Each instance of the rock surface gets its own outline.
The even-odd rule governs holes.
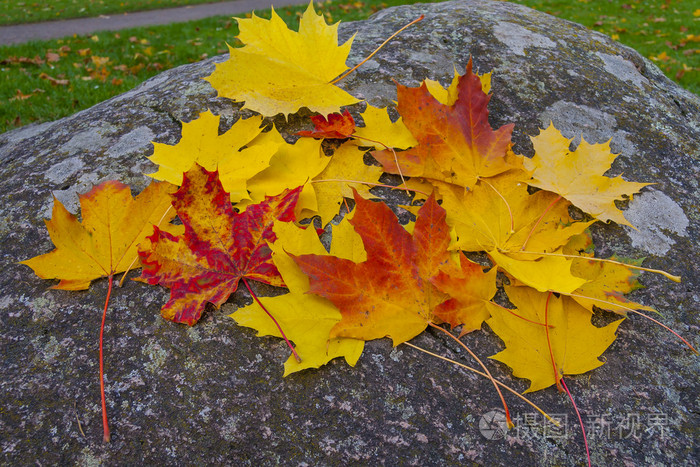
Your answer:
[[[209,74],[220,57],[162,73],[134,90],[65,119],[0,134],[0,240],[3,268],[0,274],[0,344],[2,352],[0,391],[0,460],[6,465],[95,464],[253,465],[287,463],[303,465],[389,464],[453,465],[458,464],[579,465],[585,463],[584,443],[568,398],[552,388],[529,396],[551,413],[568,416],[564,431],[545,433],[541,415],[515,398],[508,397],[518,427],[503,438],[478,430],[482,415],[501,406],[489,382],[403,346],[393,349],[387,340],[370,343],[355,369],[337,361],[324,368],[281,378],[286,346],[278,339],[256,338],[253,331],[237,327],[226,315],[251,298],[239,290],[220,311],[210,310],[197,326],[190,328],[163,321],[158,313],[167,291],[131,281],[113,294],[105,334],[107,402],[113,436],[111,444],[101,443],[97,340],[107,281],[99,280],[86,292],[55,291],[17,262],[53,249],[41,219],[50,215],[53,194],[75,212],[78,194],[107,179],[118,179],[139,191],[149,183],[151,140],[172,144],[179,140],[180,120],[188,121],[207,108],[226,117],[224,127],[238,117],[238,106],[217,98],[208,83],[198,79]],[[387,9],[366,21],[340,25],[343,38],[358,30],[350,62],[357,62],[400,26],[424,13],[427,18],[406,31],[342,84],[345,89],[376,104],[388,104],[396,97],[392,77],[409,86],[427,77],[447,82],[454,66],[463,70],[471,53],[478,71],[493,71],[492,126],[515,122],[515,151],[532,155],[529,137],[551,121],[569,137],[583,135],[587,141],[602,142],[611,138],[613,151],[622,153],[611,170],[633,181],[655,182],[629,204],[628,216],[640,230],[598,226],[594,232],[600,255],[646,257],[645,266],[666,269],[685,278],[681,285],[647,274],[632,298],[659,309],[662,321],[698,345],[700,286],[700,149],[700,100],[667,80],[655,66],[628,48],[583,27],[514,4],[473,0]],[[699,359],[668,332],[634,316],[621,326],[618,339],[604,355],[608,363],[590,374],[567,379],[587,426],[592,459],[595,465],[697,465],[700,415],[698,388]],[[473,365],[455,346],[429,331],[417,340],[418,344]],[[483,357],[495,353],[502,345],[488,329],[465,339]],[[527,382],[511,378],[509,369],[493,361],[490,366],[503,381],[523,391]]]

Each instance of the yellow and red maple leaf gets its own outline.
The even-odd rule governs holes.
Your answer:
[[[149,158],[152,162],[159,165],[157,172],[148,175],[155,179],[167,181],[179,186],[182,182],[183,173],[188,171],[195,162],[210,171],[217,170],[224,189],[230,193],[232,202],[238,202],[248,198],[248,180],[270,167],[270,160],[282,145],[270,140],[260,144],[262,129],[262,117],[256,116],[236,121],[228,131],[220,135],[219,131],[220,117],[208,111],[200,113],[198,118],[182,125],[182,136],[176,145],[153,142],[154,152]]]
[[[43,279],[60,279],[60,283],[52,288],[66,290],[82,290],[88,288],[92,280],[140,267],[139,263],[132,264],[137,258],[137,245],[153,232],[153,224],[161,224],[161,229],[175,233],[179,228],[168,223],[175,215],[170,206],[170,192],[176,188],[167,182],[152,183],[133,200],[129,187],[117,181],[105,181],[79,197],[81,208],[82,224],[58,200],[54,199],[52,219],[44,222],[56,249],[52,252],[21,262],[33,269],[36,274]]]
[[[443,268],[457,267],[447,249],[450,241],[449,229],[445,221],[445,212],[431,196],[419,211],[413,233],[409,234],[387,205],[366,200],[355,193],[356,210],[351,223],[362,239],[367,255],[367,260],[359,263],[346,259],[321,255],[306,255],[292,256],[297,264],[310,280],[310,292],[326,298],[336,305],[341,312],[342,320],[331,329],[331,337],[340,336],[368,340],[390,336],[395,346],[409,340],[422,332],[430,322],[448,322],[455,325],[462,324],[454,310],[464,303],[447,307],[450,315],[442,315],[441,311],[452,298],[432,283]],[[475,290],[468,300],[483,302],[489,300],[493,295],[490,290]],[[468,281],[462,280],[462,286],[469,288]]]
[[[395,154],[391,151],[378,151],[373,154],[387,172],[407,176],[434,179],[466,187],[473,187],[479,178],[495,176],[515,167],[513,158],[509,153],[513,124],[505,125],[495,131],[489,124],[487,107],[490,97],[483,90],[479,77],[472,72],[472,63],[470,59],[465,75],[461,76],[457,88],[457,99],[453,105],[442,104],[429,91],[425,83],[414,89],[397,84],[398,109],[404,123],[418,141],[417,147]]]
[[[185,228],[185,233],[178,237],[158,229],[149,239],[151,245],[145,245],[138,251],[144,266],[141,278],[151,284],[159,284],[171,289],[170,300],[160,309],[164,318],[191,325],[199,320],[208,301],[219,308],[237,288],[239,281],[246,278],[276,286],[285,286],[283,281],[271,258],[271,251],[267,243],[276,239],[272,227],[275,220],[295,221],[294,210],[302,187],[286,191],[278,196],[268,197],[261,203],[248,206],[244,213],[235,213],[228,194],[223,189],[216,172],[209,172],[196,164],[191,170],[185,173],[182,186],[173,196],[173,205]]]

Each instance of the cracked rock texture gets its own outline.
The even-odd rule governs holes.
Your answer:
[[[255,337],[252,330],[237,327],[226,315],[252,299],[241,290],[220,310],[210,310],[193,329],[164,321],[158,315],[167,291],[131,281],[113,294],[105,333],[107,403],[113,436],[110,445],[101,442],[97,341],[107,281],[99,280],[86,292],[55,291],[17,262],[53,249],[43,223],[55,197],[76,212],[78,195],[103,180],[118,179],[141,192],[155,167],[144,158],[152,152],[151,140],[174,145],[180,134],[180,120],[190,121],[207,108],[224,117],[224,129],[239,117],[239,105],[220,99],[203,79],[224,56],[167,71],[129,92],[60,121],[31,126],[0,135],[0,240],[2,259],[0,309],[0,462],[7,465],[140,465],[266,464],[323,465],[449,465],[462,464],[581,465],[586,461],[582,438],[568,398],[552,388],[529,396],[548,412],[567,416],[565,427],[556,433],[528,405],[506,395],[518,427],[505,434],[478,429],[483,414],[501,407],[490,382],[404,346],[393,349],[387,340],[370,343],[355,369],[337,361],[321,369],[281,378],[287,349],[281,340]],[[600,256],[646,257],[645,265],[684,276],[680,285],[646,273],[632,298],[659,309],[660,319],[698,346],[700,202],[700,103],[697,97],[673,84],[652,64],[632,50],[583,27],[513,4],[475,0],[387,9],[362,22],[340,25],[343,39],[358,31],[349,63],[356,63],[400,26],[424,13],[425,20],[408,29],[341,85],[350,92],[378,106],[395,100],[394,78],[408,86],[427,78],[448,82],[454,66],[463,71],[471,54],[479,72],[493,71],[492,126],[515,122],[515,151],[531,156],[529,137],[552,121],[567,136],[600,143],[611,138],[613,151],[621,153],[610,174],[654,183],[628,204],[629,215],[639,230],[599,225],[594,232]],[[585,375],[567,378],[587,426],[592,460],[595,465],[696,465],[699,454],[698,358],[665,330],[634,316],[621,325],[617,340],[604,355],[607,364]],[[476,364],[442,336],[428,330],[416,343],[471,365]],[[502,344],[487,328],[464,339],[484,358],[499,350]],[[488,361],[492,372],[521,391],[528,386],[500,363]]]

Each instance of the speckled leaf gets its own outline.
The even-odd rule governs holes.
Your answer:
[[[157,229],[150,239],[151,243],[140,249],[139,253],[143,264],[142,279],[151,284],[159,284],[171,289],[170,299],[162,308],[161,313],[167,319],[192,325],[200,318],[207,302],[220,307],[236,289],[241,278],[246,278],[277,286],[284,286],[283,281],[272,261],[267,241],[274,241],[275,237],[272,227],[275,220],[294,221],[294,210],[301,188],[285,192],[278,196],[268,197],[261,203],[249,206],[244,213],[236,214],[230,202],[229,194],[223,190],[217,172],[209,172],[196,164],[184,177],[182,186],[173,196],[173,205],[186,229],[183,236],[174,236]]]

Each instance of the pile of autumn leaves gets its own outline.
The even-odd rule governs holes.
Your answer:
[[[529,159],[511,152],[512,123],[495,130],[488,123],[490,76],[473,74],[471,60],[463,76],[456,76],[447,90],[431,80],[414,89],[397,84],[399,120],[392,122],[386,110],[369,106],[361,113],[362,127],[342,108],[360,101],[332,83],[343,72],[352,41],[337,45],[337,25],[330,26],[310,7],[302,17],[298,33],[290,30],[273,11],[272,19],[239,19],[241,49],[230,49],[230,58],[207,79],[221,96],[240,101],[261,116],[238,120],[229,130],[219,135],[219,118],[207,112],[183,126],[181,140],[174,146],[157,143],[150,159],[160,167],[150,176],[158,180],[133,201],[127,186],[108,181],[81,197],[82,225],[56,200],[48,229],[57,250],[25,262],[42,278],[60,278],[59,289],[84,290],[94,278],[110,276],[142,264],[141,280],[170,288],[171,295],[161,312],[166,319],[193,325],[210,302],[219,308],[244,281],[252,280],[290,289],[286,295],[259,299],[294,345],[301,362],[290,356],[284,374],[322,365],[339,356],[354,366],[367,340],[390,337],[395,345],[410,340],[431,324],[461,327],[461,335],[481,328],[484,322],[503,340],[506,349],[492,357],[512,367],[514,375],[531,380],[530,392],[556,384],[563,374],[580,374],[603,364],[598,358],[613,341],[620,320],[599,328],[591,323],[594,306],[625,316],[626,310],[646,308],[623,297],[636,287],[635,273],[623,265],[591,261],[593,247],[586,230],[595,221],[629,224],[614,204],[646,185],[603,176],[615,158],[607,144],[580,143],[576,151],[552,125],[532,139],[536,155]],[[416,222],[402,227],[387,204],[369,199],[382,173],[397,174],[402,181],[396,188],[415,193],[413,205],[402,207],[416,214]],[[265,128],[264,117],[296,113],[302,106],[322,115],[312,118],[315,127],[290,144],[275,128]],[[257,329],[260,335],[281,335],[275,323],[256,302],[230,315],[241,325]],[[298,223],[316,215],[331,234],[330,252],[320,243],[318,230]],[[503,289],[513,306],[505,307],[491,301],[505,278]],[[474,263],[464,253],[486,252],[490,265]],[[354,209],[328,227],[349,200],[354,199]],[[330,158],[322,149],[323,138],[336,140]],[[363,159],[368,147],[380,165],[366,165]],[[177,215],[183,225],[169,223]]]

